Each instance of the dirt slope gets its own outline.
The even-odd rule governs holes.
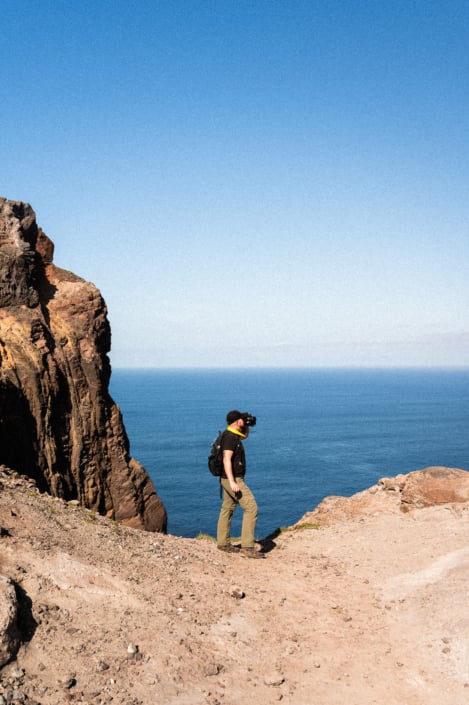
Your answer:
[[[128,529],[74,506],[38,493],[30,483],[0,471],[0,573],[14,581],[19,600],[21,629],[25,640],[14,660],[0,670],[0,701],[47,705],[114,703],[118,705],[233,705],[283,703],[294,705],[465,705],[469,700],[469,612],[466,593],[469,582],[469,508],[467,504],[437,506],[409,512],[381,512],[323,527],[283,534],[266,546],[267,560],[257,561],[219,552],[212,542],[177,538]]]

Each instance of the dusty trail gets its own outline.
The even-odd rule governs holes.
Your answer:
[[[398,511],[381,512],[341,522],[323,528],[287,533],[276,538],[264,562],[221,553],[213,543],[128,530],[82,509],[37,493],[27,482],[2,473],[0,497],[0,572],[20,586],[24,628],[30,640],[21,647],[15,660],[0,670],[0,692],[6,702],[13,692],[27,704],[47,705],[117,703],[121,705],[239,705],[251,702],[267,705],[281,701],[290,705],[466,705],[469,697],[469,615],[466,596],[469,577],[468,504],[432,507],[403,514]]]

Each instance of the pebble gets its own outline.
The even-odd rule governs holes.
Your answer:
[[[204,675],[207,676],[213,676],[217,675],[222,671],[223,667],[222,665],[218,663],[213,662],[208,664],[207,664],[204,670]]]
[[[246,595],[246,594],[241,588],[237,586],[234,586],[230,588],[230,596],[236,599],[243,599]]]
[[[273,687],[277,687],[284,683],[285,679],[281,673],[277,671],[267,675],[264,677],[264,681],[265,685]]]

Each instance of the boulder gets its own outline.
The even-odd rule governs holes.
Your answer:
[[[408,508],[415,507],[424,507],[436,505],[469,502],[469,472],[459,469],[436,466],[425,468],[424,470],[412,472],[407,475],[401,494],[401,504]]]

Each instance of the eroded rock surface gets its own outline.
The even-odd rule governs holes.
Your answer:
[[[0,669],[15,656],[19,645],[19,632],[17,626],[17,617],[18,605],[15,590],[11,580],[0,574]]]
[[[469,472],[461,469],[433,466],[405,474],[400,474],[394,477],[380,479],[376,485],[350,497],[332,496],[326,497],[313,511],[306,513],[298,523],[316,523],[324,525],[380,513],[405,512],[415,509],[439,505],[468,503],[469,499]]]
[[[53,264],[53,244],[36,223],[34,211],[28,204],[0,199],[0,462],[35,479],[39,488],[65,500],[78,499],[80,504],[133,527],[161,531],[166,529],[166,512],[153,484],[143,467],[129,455],[129,446],[119,409],[107,392],[111,371],[108,356],[111,338],[105,302],[94,285]]]

